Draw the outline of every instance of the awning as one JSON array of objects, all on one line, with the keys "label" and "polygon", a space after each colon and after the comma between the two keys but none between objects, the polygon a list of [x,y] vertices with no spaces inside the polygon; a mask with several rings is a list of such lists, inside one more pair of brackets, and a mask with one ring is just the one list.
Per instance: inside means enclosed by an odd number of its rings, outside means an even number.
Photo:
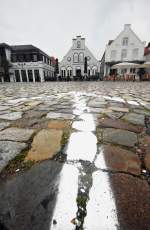
[{"label": "awning", "polygon": [[150,62],[145,62],[144,64],[140,65],[139,69],[140,68],[150,68]]},{"label": "awning", "polygon": [[111,67],[111,69],[118,69],[121,68],[119,69],[124,68],[139,68],[140,65],[135,63],[124,62],[122,63],[116,64]]}]

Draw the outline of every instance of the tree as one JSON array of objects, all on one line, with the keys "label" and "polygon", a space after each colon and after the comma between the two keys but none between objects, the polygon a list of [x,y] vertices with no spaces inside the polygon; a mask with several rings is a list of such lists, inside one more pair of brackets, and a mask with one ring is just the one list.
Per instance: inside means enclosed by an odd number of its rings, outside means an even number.
[{"label": "tree", "polygon": [[10,62],[6,59],[4,57],[1,61],[0,67],[1,66],[3,68],[4,72],[4,81],[10,81],[9,76],[9,69],[11,66]]},{"label": "tree", "polygon": [[56,58],[55,69],[55,74],[56,78],[59,73],[59,63],[58,58]]},{"label": "tree", "polygon": [[87,78],[87,57],[85,57],[84,60],[84,73]]}]

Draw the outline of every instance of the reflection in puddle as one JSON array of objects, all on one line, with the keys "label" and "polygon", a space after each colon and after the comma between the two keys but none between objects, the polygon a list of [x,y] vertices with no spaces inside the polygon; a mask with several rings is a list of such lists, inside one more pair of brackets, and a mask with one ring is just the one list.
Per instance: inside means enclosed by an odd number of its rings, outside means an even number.
[{"label": "reflection in puddle", "polygon": [[[64,165],[64,166],[60,175],[60,182],[59,189],[57,197],[56,205],[54,210],[53,219],[51,225],[50,230],[72,230],[75,228],[74,227],[71,222],[71,221],[75,215],[77,209],[76,202],[77,193],[78,187],[78,171],[75,167],[68,165]],[[52,223],[56,220],[57,224]]]}]

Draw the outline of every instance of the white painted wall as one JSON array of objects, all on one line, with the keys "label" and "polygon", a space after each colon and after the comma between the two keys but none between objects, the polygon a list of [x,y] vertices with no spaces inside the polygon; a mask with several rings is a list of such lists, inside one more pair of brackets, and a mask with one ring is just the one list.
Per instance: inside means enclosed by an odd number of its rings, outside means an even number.
[{"label": "white painted wall", "polygon": [[[131,25],[127,24],[124,27],[124,29],[112,43],[111,45],[107,45],[106,47],[105,58],[105,62],[112,62],[112,61],[116,62],[125,61],[129,61],[131,62],[135,60],[138,61],[143,61],[144,59],[144,52],[145,42],[142,42],[133,31],[131,28]],[[123,49],[126,49],[127,51],[127,57],[123,59],[121,57],[121,53]],[[136,58],[133,58],[133,51],[136,47],[139,50],[138,55]],[[127,46],[123,46],[122,43],[124,37],[128,37],[128,44]],[[111,53],[114,49],[116,52],[116,56],[115,58],[111,58]]]},{"label": "white painted wall", "polygon": [[[11,79],[16,79],[15,78],[15,70],[27,70],[25,71],[30,70],[32,70],[34,73],[34,70],[39,70],[40,78],[42,83],[44,80],[44,70],[47,74],[47,72],[53,76],[54,76],[54,67],[47,64],[41,61],[38,62],[20,62],[12,63],[11,62],[12,66],[9,71],[10,71],[11,75]],[[14,80],[10,80],[12,81]]]},{"label": "white painted wall", "polygon": [[[84,58],[83,58],[83,62],[74,62],[74,58],[73,57],[76,52],[79,56],[79,54],[83,53],[84,56],[83,57],[88,57],[91,59],[89,60],[88,61],[88,66],[91,70],[91,74],[93,68],[99,70],[99,64],[98,60],[97,60],[86,46],[85,43],[85,38],[80,37],[82,36],[77,36],[76,38],[72,40],[72,46],[65,56],[64,55],[62,62],[61,60],[59,67],[60,73],[61,75],[61,70],[66,70],[71,68],[73,72],[73,76],[77,75],[76,74],[76,69],[80,68],[81,70],[81,74],[84,75]],[[80,48],[77,48],[77,44],[80,42],[81,45]],[[69,62],[68,58],[72,59]]]},{"label": "white painted wall", "polygon": [[5,48],[6,58],[8,61],[11,61],[11,50],[7,48]]}]

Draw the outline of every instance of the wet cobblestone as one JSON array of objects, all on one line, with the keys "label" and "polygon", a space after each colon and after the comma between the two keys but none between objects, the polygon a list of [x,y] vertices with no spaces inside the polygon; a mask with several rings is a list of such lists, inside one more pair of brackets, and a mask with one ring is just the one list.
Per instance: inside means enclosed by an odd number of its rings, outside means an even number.
[{"label": "wet cobblestone", "polygon": [[[46,157],[39,155],[41,160],[53,159],[35,165],[29,170],[23,174],[15,170],[13,189],[16,190],[17,183],[21,185],[20,190],[23,190],[24,185],[18,181],[23,181],[19,178],[25,178],[25,184],[29,192],[25,192],[25,196],[34,196],[32,187],[35,183],[37,196],[36,201],[30,198],[27,204],[27,209],[32,206],[33,201],[35,209],[34,211],[35,216],[31,215],[31,221],[19,205],[11,206],[19,213],[21,209],[21,218],[14,215],[13,221],[7,219],[3,214],[5,207],[5,199],[0,210],[0,224],[4,224],[12,229],[18,219],[19,221],[16,229],[26,230],[26,226],[32,226],[32,221],[36,220],[38,225],[35,223],[35,229],[40,229],[45,217],[45,211],[48,218],[46,224],[52,220],[51,230],[55,221],[54,229],[69,230],[74,223],[76,229],[82,229],[85,223],[85,228],[91,230],[91,226],[95,226],[93,230],[97,230],[101,218],[101,227],[108,226],[107,229],[116,229],[117,219],[113,222],[114,226],[112,228],[112,210],[115,210],[115,204],[110,205],[112,199],[109,196],[113,189],[113,197],[117,199],[117,210],[120,229],[130,229],[125,226],[133,226],[132,230],[146,229],[144,223],[142,228],[142,220],[147,222],[150,217],[149,211],[150,207],[148,203],[150,188],[148,184],[149,180],[149,156],[150,152],[149,143],[145,142],[145,138],[148,139],[144,122],[145,115],[149,117],[150,111],[150,96],[149,92],[150,85],[146,82],[49,82],[51,83],[20,84],[0,84],[0,139],[5,147],[0,149],[0,161],[2,158],[5,166],[1,168],[2,176],[6,175],[4,167],[11,162],[13,156],[19,155],[23,149],[21,145],[26,147],[27,154],[33,152],[36,158],[36,152],[32,151],[33,141],[41,132],[44,129],[46,133],[51,133],[48,145],[38,139],[37,144],[42,149],[39,151],[46,151]],[[7,182],[8,177],[4,181],[0,191],[0,198],[4,197],[9,200],[8,195],[11,188]],[[21,148],[16,150],[13,155],[7,153],[7,158],[6,163],[4,157],[7,144],[10,144],[8,153],[13,145],[20,144]],[[55,140],[58,132],[61,132],[61,141],[59,136],[59,148],[55,148],[53,152],[49,155],[49,151],[52,147],[51,140]],[[47,175],[47,166],[52,168],[54,177],[50,179],[50,184],[48,187],[50,168]],[[128,201],[129,196],[131,211],[124,209],[125,205]],[[60,169],[55,176],[55,165],[63,168],[59,176]],[[94,215],[100,216],[91,223],[91,216],[95,209]],[[142,195],[136,194],[136,189],[143,192],[144,202],[142,202]],[[82,204],[83,198],[82,192],[86,192],[85,197],[84,208]],[[42,189],[39,190],[41,179],[45,181]],[[54,219],[52,219],[52,214],[51,207],[55,209]],[[41,222],[37,221],[40,212],[42,215]],[[37,174],[35,181],[32,177],[35,170]],[[140,201],[139,210],[136,210],[136,203]],[[22,192],[21,196],[25,204],[26,198]],[[131,216],[132,211],[136,212],[132,220]],[[144,184],[143,190],[140,190],[140,184]],[[49,225],[47,224],[44,230],[49,230]],[[23,218],[26,218],[26,223],[22,224]],[[17,197],[14,192],[15,202],[17,202]],[[38,172],[38,168],[42,168],[43,171]],[[85,211],[83,216],[78,214],[82,214],[81,210]],[[36,206],[40,207],[37,214]],[[126,195],[124,195],[124,186],[126,189]],[[62,144],[63,151],[56,152],[61,149]],[[44,176],[46,171],[46,177],[41,177],[40,174]],[[56,189],[61,188],[61,193]],[[100,213],[103,212],[104,220]],[[64,183],[68,185],[64,189]],[[75,208],[70,210],[71,205]],[[131,189],[127,188],[132,185]],[[70,212],[66,211],[67,207]],[[64,217],[65,221],[61,218]]]}]

